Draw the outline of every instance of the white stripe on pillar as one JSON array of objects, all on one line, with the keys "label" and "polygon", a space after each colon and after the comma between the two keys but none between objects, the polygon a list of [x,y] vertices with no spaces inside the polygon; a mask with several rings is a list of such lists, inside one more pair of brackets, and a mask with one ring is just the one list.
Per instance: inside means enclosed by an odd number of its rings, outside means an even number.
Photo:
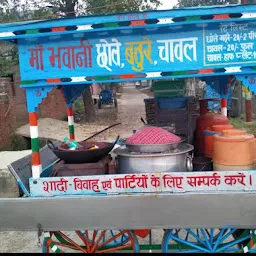
[{"label": "white stripe on pillar", "polygon": [[36,179],[39,178],[40,178],[40,176],[42,172],[42,165],[37,165],[39,166],[32,165],[32,177]]},{"label": "white stripe on pillar", "polygon": [[70,125],[74,125],[74,116],[68,116],[68,124]]},{"label": "white stripe on pillar", "polygon": [[39,137],[38,126],[30,126],[30,133],[31,139],[34,139]]},{"label": "white stripe on pillar", "polygon": [[221,114],[226,117],[227,117],[227,107],[223,107],[222,109],[221,107]]}]

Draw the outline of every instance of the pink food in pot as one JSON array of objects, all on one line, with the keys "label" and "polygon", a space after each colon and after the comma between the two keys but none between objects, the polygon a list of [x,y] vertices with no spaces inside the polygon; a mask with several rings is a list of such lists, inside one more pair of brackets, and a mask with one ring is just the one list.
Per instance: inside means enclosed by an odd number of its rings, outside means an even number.
[{"label": "pink food in pot", "polygon": [[181,141],[181,138],[159,127],[146,127],[134,134],[126,140],[126,143],[131,144],[165,144],[179,142]]}]

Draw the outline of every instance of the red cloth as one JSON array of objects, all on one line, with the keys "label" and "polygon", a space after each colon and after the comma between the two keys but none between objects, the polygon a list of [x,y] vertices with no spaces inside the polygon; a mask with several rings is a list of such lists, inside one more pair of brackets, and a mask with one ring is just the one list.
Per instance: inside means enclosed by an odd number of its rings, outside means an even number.
[{"label": "red cloth", "polygon": [[169,143],[178,142],[182,139],[181,138],[171,133],[166,130],[159,127],[146,127],[144,128],[133,135],[126,140],[126,143],[131,144],[165,144]]}]

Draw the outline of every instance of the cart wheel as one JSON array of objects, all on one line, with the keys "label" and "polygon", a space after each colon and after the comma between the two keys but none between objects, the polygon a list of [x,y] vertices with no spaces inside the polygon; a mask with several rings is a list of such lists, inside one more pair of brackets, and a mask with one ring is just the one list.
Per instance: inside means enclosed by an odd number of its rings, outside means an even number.
[{"label": "cart wheel", "polygon": [[56,253],[78,251],[86,253],[102,253],[119,251],[124,250],[130,250],[134,252],[139,252],[139,245],[136,237],[133,231],[123,230],[115,230],[117,231],[109,230],[101,230],[99,231],[89,231],[81,232],[83,231],[67,232],[60,232],[62,231],[45,233],[45,237],[43,249],[43,252],[47,252],[51,251]]},{"label": "cart wheel", "polygon": [[101,100],[99,100],[98,103],[98,108],[101,109],[102,103],[101,105]]},{"label": "cart wheel", "polygon": [[194,253],[206,253],[233,252],[237,252],[241,251],[240,246],[243,242],[251,238],[253,233],[253,230],[248,230],[242,234],[238,238],[234,238],[233,235],[237,229],[228,229],[222,228],[224,229],[170,229],[165,232],[163,239],[162,246],[162,250],[164,253],[171,252]]},{"label": "cart wheel", "polygon": [[116,108],[118,105],[117,100],[118,99],[114,98],[114,104]]}]

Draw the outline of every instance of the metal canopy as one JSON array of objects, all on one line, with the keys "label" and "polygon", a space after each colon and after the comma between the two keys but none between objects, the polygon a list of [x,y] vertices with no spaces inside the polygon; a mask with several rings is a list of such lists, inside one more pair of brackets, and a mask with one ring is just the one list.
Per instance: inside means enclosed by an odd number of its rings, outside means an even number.
[{"label": "metal canopy", "polygon": [[[256,46],[254,42],[256,37],[256,5],[236,5],[232,6],[226,6],[177,9],[162,11],[155,11],[96,16],[65,18],[51,20],[35,21],[0,25],[0,39],[18,43],[21,74],[21,86],[27,89],[28,112],[35,112],[38,106],[51,90],[54,85],[62,89],[68,104],[73,103],[83,90],[89,87],[92,83],[115,82],[176,78],[218,76],[223,75],[235,75],[247,85],[251,85],[252,78],[247,83],[248,77],[254,76],[255,72]],[[254,84],[250,90],[254,91]]]}]

